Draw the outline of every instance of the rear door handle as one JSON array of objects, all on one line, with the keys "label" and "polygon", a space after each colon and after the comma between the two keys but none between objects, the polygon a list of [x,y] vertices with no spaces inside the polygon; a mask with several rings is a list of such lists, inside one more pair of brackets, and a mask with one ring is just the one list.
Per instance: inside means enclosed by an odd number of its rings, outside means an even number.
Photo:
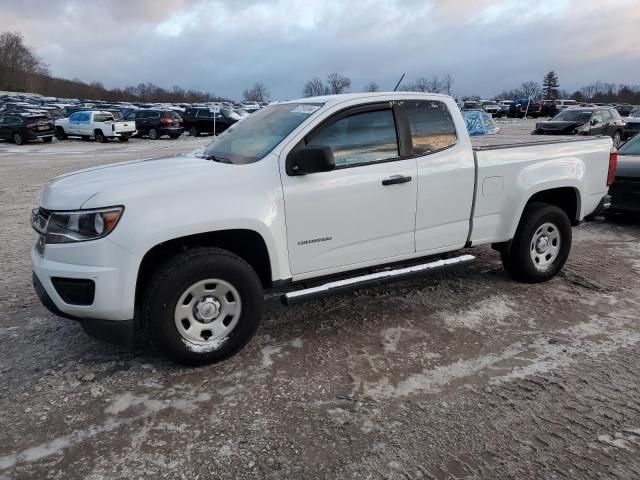
[{"label": "rear door handle", "polygon": [[413,178],[410,176],[399,175],[395,175],[390,177],[383,180],[382,181],[382,186],[386,186],[405,183],[410,182]]}]

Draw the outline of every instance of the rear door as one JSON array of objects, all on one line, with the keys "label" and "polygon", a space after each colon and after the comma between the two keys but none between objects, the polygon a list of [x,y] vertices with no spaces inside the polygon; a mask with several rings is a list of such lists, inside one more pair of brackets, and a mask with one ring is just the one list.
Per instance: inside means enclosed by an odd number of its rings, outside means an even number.
[{"label": "rear door", "polygon": [[416,252],[427,253],[438,250],[451,250],[463,247],[468,238],[475,182],[475,164],[472,151],[466,131],[457,133],[453,119],[445,102],[438,100],[408,100],[399,103],[399,111],[402,119],[410,126],[412,154],[416,156],[418,175],[418,194],[415,239]]},{"label": "rear door", "polygon": [[7,127],[6,122],[7,117],[1,116],[0,117],[0,139],[8,139],[9,137],[9,132]]},{"label": "rear door", "polygon": [[301,144],[327,146],[332,149],[337,167],[332,171],[299,176],[288,176],[281,167],[285,201],[288,246],[291,270],[294,275],[323,271],[327,273],[358,268],[364,264],[383,263],[396,257],[413,253],[417,186],[415,179],[417,171],[415,158],[402,158],[400,154],[394,113],[390,102],[348,108],[327,119],[304,139]]}]

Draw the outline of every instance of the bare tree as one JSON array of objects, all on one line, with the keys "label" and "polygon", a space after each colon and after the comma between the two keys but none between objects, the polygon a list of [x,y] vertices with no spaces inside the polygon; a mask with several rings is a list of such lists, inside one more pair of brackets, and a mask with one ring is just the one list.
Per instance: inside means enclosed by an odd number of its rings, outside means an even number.
[{"label": "bare tree", "polygon": [[264,102],[268,101],[269,97],[268,91],[266,87],[261,83],[259,82],[254,84],[254,85],[251,89],[247,89],[243,91],[243,97],[245,101],[258,102]]},{"label": "bare tree", "polygon": [[25,44],[22,34],[17,32],[2,32],[0,35],[0,89],[12,90],[12,89],[25,91],[29,89],[28,81],[33,74],[44,75],[48,74],[47,66],[35,53],[32,49]]},{"label": "bare tree", "polygon": [[423,77],[419,77],[413,82],[407,84],[403,84],[400,88],[400,90],[407,91],[425,92],[434,93],[450,93],[451,86],[453,81],[450,75],[446,75],[445,77],[441,78],[437,76],[434,76],[430,78]]},{"label": "bare tree", "polygon": [[380,89],[379,85],[375,82],[370,82],[367,86],[366,84],[364,91],[367,92],[378,92]]},{"label": "bare tree", "polygon": [[324,85],[323,81],[318,77],[314,77],[305,84],[303,91],[303,96],[308,97],[321,96],[329,93],[328,91],[328,87]]},{"label": "bare tree", "polygon": [[519,89],[520,96],[524,98],[530,98],[534,100],[540,99],[542,95],[542,89],[539,83],[535,81],[527,81],[522,83]]},{"label": "bare tree", "polygon": [[330,94],[337,94],[344,93],[348,90],[351,85],[351,79],[339,73],[332,73],[327,76],[327,86]]},{"label": "bare tree", "polygon": [[443,76],[443,77],[441,81],[442,85],[442,91],[448,95],[451,95],[451,92],[454,81],[452,76],[448,73]]}]

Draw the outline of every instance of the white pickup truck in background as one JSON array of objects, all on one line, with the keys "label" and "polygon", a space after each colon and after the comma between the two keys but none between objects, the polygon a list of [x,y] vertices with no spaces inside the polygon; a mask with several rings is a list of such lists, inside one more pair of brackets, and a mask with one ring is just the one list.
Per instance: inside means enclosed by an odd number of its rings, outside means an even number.
[{"label": "white pickup truck in background", "polygon": [[70,136],[76,136],[87,140],[94,137],[97,142],[103,143],[112,138],[116,138],[122,142],[128,141],[130,137],[136,133],[135,121],[116,121],[111,112],[105,111],[79,111],[70,115],[69,117],[56,120],[56,139],[63,140]]},{"label": "white pickup truck in background", "polygon": [[471,247],[489,244],[501,254],[505,269],[517,280],[542,283],[561,270],[570,252],[573,225],[609,204],[608,185],[612,182],[617,159],[610,137],[545,137],[492,135],[471,140],[455,101],[444,95],[399,92],[354,94],[309,98],[268,106],[223,132],[201,154],[104,166],[59,176],[43,188],[31,218],[39,237],[32,250],[35,289],[43,304],[58,315],[80,320],[87,333],[113,342],[130,343],[135,328],[146,328],[157,347],[176,362],[202,364],[224,359],[241,349],[254,334],[262,317],[264,289],[282,292],[286,304],[472,262]]}]

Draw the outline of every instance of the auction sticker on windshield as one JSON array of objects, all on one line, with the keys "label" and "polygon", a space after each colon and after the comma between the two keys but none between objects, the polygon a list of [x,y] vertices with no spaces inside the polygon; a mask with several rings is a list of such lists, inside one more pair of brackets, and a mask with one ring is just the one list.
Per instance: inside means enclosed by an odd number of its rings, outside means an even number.
[{"label": "auction sticker on windshield", "polygon": [[299,105],[290,112],[293,113],[299,113],[310,114],[316,111],[320,108],[320,106],[314,105],[306,105],[302,104],[304,105]]}]

